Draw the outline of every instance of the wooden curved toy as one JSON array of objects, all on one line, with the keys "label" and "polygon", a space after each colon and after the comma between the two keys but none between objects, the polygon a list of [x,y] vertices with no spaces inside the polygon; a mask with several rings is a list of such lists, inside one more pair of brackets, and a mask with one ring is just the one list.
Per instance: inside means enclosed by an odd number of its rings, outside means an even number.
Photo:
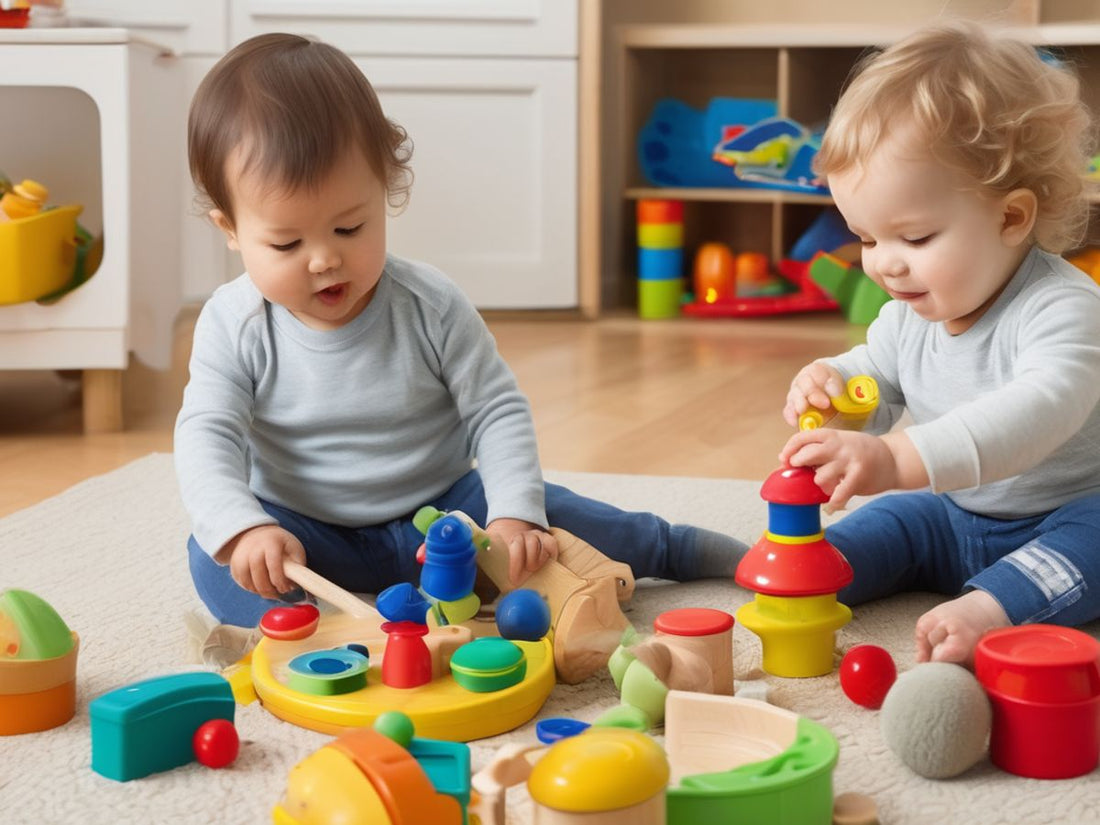
[{"label": "wooden curved toy", "polygon": [[380,622],[384,620],[380,613],[373,607],[356,596],[305,566],[287,559],[284,563],[284,570],[288,578],[309,592],[321,598],[352,616],[360,618],[373,618]]},{"label": "wooden curved toy", "polygon": [[[554,662],[559,680],[569,684],[579,683],[604,667],[630,624],[619,607],[619,602],[628,600],[634,591],[634,577],[628,565],[611,560],[587,543],[564,530],[552,527],[550,531],[558,541],[559,553],[557,560],[550,560],[526,579],[521,586],[535,590],[548,600],[551,610]],[[451,511],[469,525],[479,547],[478,564],[502,593],[515,589],[509,578],[509,557],[507,549],[499,540],[488,534],[467,515],[459,511]]]}]

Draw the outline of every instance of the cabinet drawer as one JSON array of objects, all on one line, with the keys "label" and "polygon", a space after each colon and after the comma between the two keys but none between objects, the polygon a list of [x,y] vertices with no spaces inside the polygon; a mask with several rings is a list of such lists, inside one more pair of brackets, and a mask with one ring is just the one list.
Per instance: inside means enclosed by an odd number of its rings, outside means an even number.
[{"label": "cabinet drawer", "polygon": [[228,0],[158,0],[154,3],[144,0],[66,0],[66,7],[71,17],[90,24],[122,27],[169,47],[179,54],[221,54],[228,48],[227,9]]},{"label": "cabinet drawer", "polygon": [[236,0],[232,5],[230,36],[233,44],[263,32],[286,31],[313,35],[354,55],[414,55],[504,57],[576,57],[578,52],[577,0],[317,0],[308,4],[297,0]]}]

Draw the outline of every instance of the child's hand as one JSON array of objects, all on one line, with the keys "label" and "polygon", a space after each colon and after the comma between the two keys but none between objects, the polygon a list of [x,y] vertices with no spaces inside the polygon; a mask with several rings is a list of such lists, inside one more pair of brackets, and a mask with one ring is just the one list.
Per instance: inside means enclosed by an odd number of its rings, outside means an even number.
[{"label": "child's hand", "polygon": [[232,578],[243,588],[270,599],[277,598],[279,594],[289,592],[298,586],[285,575],[283,563],[286,558],[306,565],[306,552],[298,538],[278,525],[262,525],[244,531],[236,536],[219,551],[215,559],[221,561],[228,557]]},{"label": "child's hand", "polygon": [[882,438],[858,432],[820,428],[798,432],[790,438],[778,456],[783,464],[795,467],[811,467],[816,469],[814,481],[830,498],[824,508],[827,513],[843,509],[852,495],[872,495],[898,486],[898,472],[894,454]]},{"label": "child's hand", "polygon": [[842,395],[845,390],[845,383],[840,373],[834,368],[823,362],[815,361],[800,370],[793,380],[787,398],[783,413],[784,418],[791,427],[798,427],[799,416],[806,412],[811,406],[824,410],[829,409],[831,405],[831,398]]},{"label": "child's hand", "polygon": [[532,573],[540,568],[550,559],[556,559],[558,555],[558,545],[554,536],[536,525],[521,520],[504,518],[495,520],[486,527],[486,532],[495,534],[508,548],[509,556],[509,580],[512,585],[518,586]]},{"label": "child's hand", "polygon": [[999,602],[990,593],[980,590],[972,590],[964,595],[939,605],[921,616],[915,627],[916,662],[938,661],[955,662],[972,668],[974,651],[978,642],[984,634],[992,629],[1009,626],[1011,622]]}]

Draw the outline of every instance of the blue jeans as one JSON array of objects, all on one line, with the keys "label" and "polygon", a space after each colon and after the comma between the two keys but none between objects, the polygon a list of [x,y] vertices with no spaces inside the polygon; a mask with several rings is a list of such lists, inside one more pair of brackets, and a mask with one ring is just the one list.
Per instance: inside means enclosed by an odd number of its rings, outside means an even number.
[{"label": "blue jeans", "polygon": [[[700,577],[695,550],[695,528],[685,525],[673,525],[651,513],[623,511],[609,504],[575,494],[567,488],[546,483],[546,509],[549,523],[579,537],[615,560],[629,564],[636,578],[655,577],[682,581]],[[388,523],[355,528],[324,523],[263,500],[264,509],[303,543],[311,570],[353,592],[376,593],[398,582],[419,582],[420,568],[414,557],[423,537],[412,523],[412,513]],[[191,536],[188,542],[190,570],[198,594],[219,622],[254,627],[267,610],[284,602],[269,600],[239,587],[232,579],[228,566],[217,565]],[[488,510],[479,473],[473,469],[436,500],[428,503],[440,510],[461,510],[483,525]]]},{"label": "blue jeans", "polygon": [[922,492],[889,495],[868,502],[825,530],[826,538],[846,556],[854,570],[854,582],[837,595],[842,602],[852,605],[906,591],[931,591],[952,596],[979,588],[995,597],[1014,624],[1041,622],[1075,626],[1100,617],[1100,494],[1083,497],[1045,514],[1009,520],[986,517],[962,509],[945,496]]}]

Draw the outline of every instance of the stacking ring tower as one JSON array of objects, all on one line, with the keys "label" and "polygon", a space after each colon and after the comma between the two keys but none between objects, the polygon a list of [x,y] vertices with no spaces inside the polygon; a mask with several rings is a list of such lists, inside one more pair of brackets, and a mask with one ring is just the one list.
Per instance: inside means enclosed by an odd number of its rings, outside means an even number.
[{"label": "stacking ring tower", "polygon": [[824,538],[820,518],[820,505],[829,499],[813,481],[813,469],[784,467],[772,473],[762,485],[761,497],[768,502],[768,530],[743,558],[736,571],[735,582],[756,593],[755,599],[737,610],[736,621],[760,637],[763,649],[763,669],[770,674],[786,677],[813,677],[833,671],[835,632],[851,620],[851,609],[837,601],[836,593],[852,581],[853,570],[842,554]]}]

